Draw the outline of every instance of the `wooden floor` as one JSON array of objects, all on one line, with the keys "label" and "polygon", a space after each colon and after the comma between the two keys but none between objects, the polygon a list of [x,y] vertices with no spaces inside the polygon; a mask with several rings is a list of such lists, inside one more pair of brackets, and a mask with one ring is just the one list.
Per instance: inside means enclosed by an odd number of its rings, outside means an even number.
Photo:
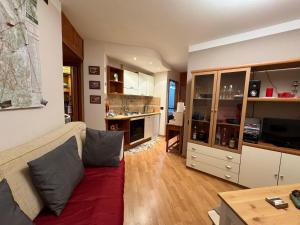
[{"label": "wooden floor", "polygon": [[208,216],[208,211],[218,206],[220,202],[217,196],[218,192],[230,191],[239,189],[239,187],[185,167],[185,159],[174,153],[165,153],[165,142],[163,141],[151,150],[138,153],[125,153],[126,169],[126,173],[125,194],[124,198],[125,202],[125,218],[124,225],[201,225],[212,224]]}]

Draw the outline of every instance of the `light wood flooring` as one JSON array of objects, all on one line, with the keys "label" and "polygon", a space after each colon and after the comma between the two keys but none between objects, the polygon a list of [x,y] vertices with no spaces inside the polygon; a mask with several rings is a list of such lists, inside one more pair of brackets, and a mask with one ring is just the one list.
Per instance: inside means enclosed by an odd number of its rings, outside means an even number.
[{"label": "light wood flooring", "polygon": [[124,196],[125,204],[124,225],[201,225],[212,224],[208,216],[208,211],[219,206],[220,201],[217,195],[218,192],[237,190],[241,188],[231,184],[220,180],[200,172],[190,169],[185,166],[185,159],[174,153],[165,153],[165,141],[163,140],[151,150],[138,153],[125,153],[126,169],[125,195]]}]

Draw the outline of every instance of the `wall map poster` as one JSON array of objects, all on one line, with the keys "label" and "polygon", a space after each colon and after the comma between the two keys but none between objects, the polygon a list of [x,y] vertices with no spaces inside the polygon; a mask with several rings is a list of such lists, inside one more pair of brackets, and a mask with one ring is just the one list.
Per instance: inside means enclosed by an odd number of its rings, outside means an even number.
[{"label": "wall map poster", "polygon": [[38,27],[37,8],[38,0],[1,0],[0,3],[0,111],[2,110],[26,108],[37,107],[41,106],[40,102],[42,98],[41,87],[41,77],[39,51],[39,40]]}]

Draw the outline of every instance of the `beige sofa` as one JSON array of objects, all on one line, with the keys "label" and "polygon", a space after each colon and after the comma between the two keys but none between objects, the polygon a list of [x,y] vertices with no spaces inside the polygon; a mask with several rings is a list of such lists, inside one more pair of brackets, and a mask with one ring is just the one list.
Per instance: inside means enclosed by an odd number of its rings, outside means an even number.
[{"label": "beige sofa", "polygon": [[[43,207],[42,201],[32,184],[27,163],[49,152],[69,139],[70,137],[75,136],[78,144],[78,149],[80,157],[82,156],[83,145],[85,138],[86,125],[81,122],[74,122],[65,125],[62,127],[42,137],[36,139],[26,144],[0,152],[0,180],[6,178],[9,184],[16,202],[17,202],[22,210],[32,219],[33,219],[39,214]],[[123,156],[123,149],[120,156],[120,161]]]}]

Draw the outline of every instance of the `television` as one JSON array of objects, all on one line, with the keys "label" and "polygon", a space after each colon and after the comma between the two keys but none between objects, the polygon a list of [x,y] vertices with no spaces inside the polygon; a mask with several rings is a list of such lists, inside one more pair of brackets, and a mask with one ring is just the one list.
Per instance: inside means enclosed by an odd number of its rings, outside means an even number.
[{"label": "television", "polygon": [[262,140],[268,143],[269,143],[273,144],[277,146],[298,149],[300,150],[300,120],[292,119],[267,118],[263,118],[262,135]]}]

